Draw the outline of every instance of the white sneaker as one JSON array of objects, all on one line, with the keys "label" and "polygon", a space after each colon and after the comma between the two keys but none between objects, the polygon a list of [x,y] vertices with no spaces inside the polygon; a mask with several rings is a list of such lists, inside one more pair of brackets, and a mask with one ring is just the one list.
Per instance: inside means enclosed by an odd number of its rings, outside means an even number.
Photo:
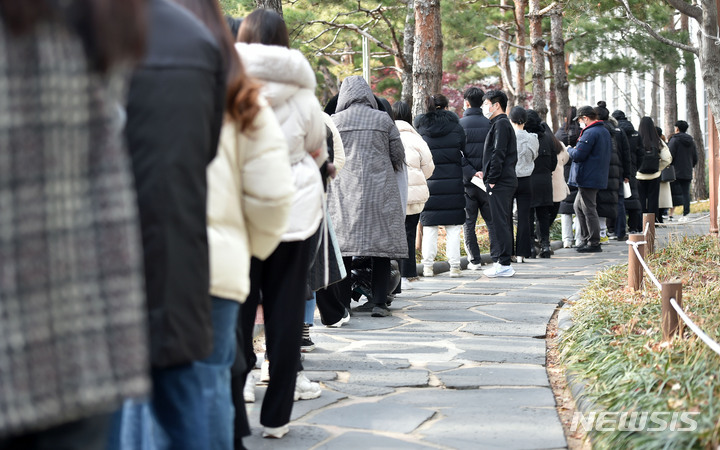
[{"label": "white sneaker", "polygon": [[333,324],[327,325],[326,326],[326,327],[331,328],[339,328],[346,323],[350,322],[350,313],[345,308],[344,316],[337,322]]},{"label": "white sneaker", "polygon": [[243,391],[243,395],[245,403],[255,403],[255,389],[256,385],[254,375],[250,372],[247,377],[245,385]]},{"label": "white sneaker", "polygon": [[511,265],[505,266],[496,263],[493,267],[484,271],[485,276],[492,278],[499,277],[511,277],[515,274],[515,270],[513,269]]},{"label": "white sneaker", "polygon": [[468,264],[467,269],[470,270],[476,271],[481,269],[482,263],[477,264],[471,263],[473,262],[468,262]]},{"label": "white sneaker", "polygon": [[677,221],[680,223],[685,223],[689,221],[689,217],[687,216],[683,216]]},{"label": "white sneaker", "polygon": [[404,277],[402,278],[401,279],[401,291],[412,290],[413,288],[410,281],[406,278]]},{"label": "white sneaker", "polygon": [[433,277],[434,275],[433,267],[431,266],[424,266],[423,271],[423,275],[426,277]]},{"label": "white sneaker", "polygon": [[450,272],[450,277],[452,278],[456,278],[461,277],[461,271],[460,267],[451,267]]},{"label": "white sneaker", "polygon": [[572,246],[572,242],[570,241],[564,241],[563,246],[563,248],[571,248]]},{"label": "white sneaker", "polygon": [[516,259],[517,263],[523,263],[525,262],[525,258],[522,256],[516,256]]},{"label": "white sneaker", "polygon": [[266,383],[270,381],[269,368],[269,361],[264,359],[261,365],[261,369],[260,382]]},{"label": "white sneaker", "polygon": [[303,400],[313,399],[317,398],[321,395],[322,391],[318,383],[312,382],[300,371],[297,376],[295,389],[294,396],[294,401]]},{"label": "white sneaker", "polygon": [[288,424],[278,427],[264,427],[263,436],[265,438],[272,438],[279,439],[289,432],[289,426]]}]

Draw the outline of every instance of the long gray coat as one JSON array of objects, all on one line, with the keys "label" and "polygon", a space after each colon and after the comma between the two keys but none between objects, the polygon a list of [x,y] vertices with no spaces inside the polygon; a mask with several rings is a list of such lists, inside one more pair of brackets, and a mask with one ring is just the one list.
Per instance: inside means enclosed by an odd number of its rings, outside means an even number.
[{"label": "long gray coat", "polygon": [[145,395],[149,390],[147,340],[142,274],[142,259],[135,198],[129,158],[122,144],[118,104],[109,98],[106,80],[88,70],[83,45],[60,24],[43,24],[22,37],[11,36],[0,22],[0,438],[116,410],[123,398]]},{"label": "long gray coat", "polygon": [[370,256],[392,258],[406,258],[408,251],[404,225],[405,213],[391,161],[391,155],[403,159],[404,152],[398,129],[388,114],[377,109],[377,103],[369,86],[362,77],[354,76],[345,79],[340,90],[336,112],[332,117],[341,135],[346,157],[346,163],[336,180],[331,183],[329,190],[328,206],[336,232],[342,256]]}]

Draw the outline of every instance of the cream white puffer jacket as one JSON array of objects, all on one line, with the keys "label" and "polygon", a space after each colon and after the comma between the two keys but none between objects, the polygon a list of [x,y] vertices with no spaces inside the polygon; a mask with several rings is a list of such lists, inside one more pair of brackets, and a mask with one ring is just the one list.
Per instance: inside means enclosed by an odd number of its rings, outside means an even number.
[{"label": "cream white puffer jacket", "polygon": [[270,106],[261,98],[261,109],[255,118],[252,127],[244,132],[240,132],[235,122],[227,117],[221,133],[217,156],[207,168],[208,197],[207,202],[207,225],[210,262],[210,294],[218,297],[243,302],[248,295],[250,286],[249,272],[251,255],[264,260],[274,251],[286,229],[291,207],[296,190],[293,180],[285,140],[278,137],[282,132]]},{"label": "cream white puffer jacket", "polygon": [[[314,94],[316,83],[315,74],[306,58],[297,50],[279,46],[237,43],[236,47],[247,73],[262,83],[262,93],[269,102],[282,129],[288,147],[293,179],[297,190],[291,211],[287,230],[281,240],[285,242],[302,241],[313,235],[320,225],[322,217],[323,187],[318,168],[327,160],[326,133],[322,109]],[[311,153],[321,150],[319,155],[313,160]]]},{"label": "cream white puffer jacket", "polygon": [[395,123],[400,133],[401,140],[404,148],[408,174],[408,193],[406,215],[412,215],[421,213],[425,204],[429,197],[429,192],[426,180],[431,176],[435,168],[431,152],[427,144],[420,134],[415,130],[411,124],[401,120],[396,120]]}]

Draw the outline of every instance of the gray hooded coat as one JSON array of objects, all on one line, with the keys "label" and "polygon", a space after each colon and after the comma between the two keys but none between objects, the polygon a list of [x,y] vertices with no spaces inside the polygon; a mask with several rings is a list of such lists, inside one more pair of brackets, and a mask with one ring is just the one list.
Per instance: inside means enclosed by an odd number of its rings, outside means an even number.
[{"label": "gray hooded coat", "polygon": [[345,79],[340,90],[336,111],[332,117],[340,133],[346,154],[346,165],[335,181],[330,186],[328,194],[328,208],[335,228],[342,256],[370,256],[392,258],[406,258],[408,253],[404,224],[405,212],[393,170],[392,161],[403,160],[404,151],[398,129],[388,114],[378,109],[377,103],[369,86],[361,76],[353,76]]}]

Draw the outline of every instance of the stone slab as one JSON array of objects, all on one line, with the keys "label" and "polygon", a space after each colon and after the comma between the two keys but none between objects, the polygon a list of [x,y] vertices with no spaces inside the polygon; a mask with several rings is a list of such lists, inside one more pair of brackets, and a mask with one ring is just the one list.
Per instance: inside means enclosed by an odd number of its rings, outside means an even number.
[{"label": "stone slab", "polygon": [[546,332],[547,323],[538,323],[532,324],[516,322],[475,322],[467,323],[462,329],[462,331],[477,335],[494,336],[518,336],[533,337],[544,336]]},{"label": "stone slab", "polygon": [[331,408],[319,412],[308,420],[309,423],[359,429],[400,433],[410,433],[421,425],[436,413],[432,410],[388,402],[367,402]]},{"label": "stone slab", "polygon": [[530,338],[518,337],[505,337],[501,338],[485,337],[475,337],[471,339],[461,339],[454,342],[455,346],[464,352],[457,355],[455,359],[469,360],[479,362],[518,363],[544,365],[546,361],[546,346],[543,340]]},{"label": "stone slab", "polygon": [[539,365],[501,364],[485,364],[478,367],[461,368],[444,372],[436,375],[446,387],[462,389],[475,388],[482,386],[549,386],[548,378],[544,367]]},{"label": "stone slab", "polygon": [[405,449],[409,450],[418,449],[435,449],[435,446],[429,446],[421,444],[420,442],[394,438],[380,435],[376,433],[350,432],[346,432],[317,447],[318,450],[358,449],[396,449],[401,450]]},{"label": "stone slab", "polygon": [[396,391],[395,389],[390,387],[384,386],[370,385],[355,383],[327,382],[328,383],[323,383],[326,387],[342,394],[359,397],[370,397],[390,394]]},{"label": "stone slab", "polygon": [[246,448],[256,450],[276,450],[281,448],[290,449],[306,449],[313,448],[330,437],[328,432],[319,427],[303,425],[296,425],[291,422],[290,427],[290,432],[283,437],[282,440],[270,439],[266,439],[262,437],[262,427],[256,426],[251,429],[252,435],[243,439],[243,443]]}]

